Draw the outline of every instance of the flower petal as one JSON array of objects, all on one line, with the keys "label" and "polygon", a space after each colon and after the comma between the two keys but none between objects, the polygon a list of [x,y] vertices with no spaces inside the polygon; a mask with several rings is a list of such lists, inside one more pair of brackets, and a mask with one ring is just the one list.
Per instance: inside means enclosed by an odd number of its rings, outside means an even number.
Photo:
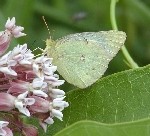
[{"label": "flower petal", "polygon": [[43,97],[47,98],[45,97],[48,97],[48,95],[42,91],[40,90],[33,90],[33,94],[37,96]]},{"label": "flower petal", "polygon": [[61,111],[54,109],[52,109],[52,114],[56,117],[62,121],[63,115]]},{"label": "flower petal", "polygon": [[50,117],[49,117],[43,121],[48,124],[53,124],[54,122],[54,120]]},{"label": "flower petal", "polygon": [[0,128],[6,127],[9,123],[10,122],[4,121],[0,121]]},{"label": "flower petal", "polygon": [[5,25],[5,28],[10,30],[15,26],[16,20],[15,22],[15,17],[13,17],[10,21],[10,19],[9,17]]}]

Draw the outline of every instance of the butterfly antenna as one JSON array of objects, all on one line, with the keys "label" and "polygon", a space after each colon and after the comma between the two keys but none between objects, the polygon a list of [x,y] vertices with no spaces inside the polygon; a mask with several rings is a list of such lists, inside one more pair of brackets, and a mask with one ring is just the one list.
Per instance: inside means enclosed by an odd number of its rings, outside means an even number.
[{"label": "butterfly antenna", "polygon": [[50,30],[48,26],[44,17],[43,15],[42,17],[44,22],[47,28],[50,38],[51,40]]}]

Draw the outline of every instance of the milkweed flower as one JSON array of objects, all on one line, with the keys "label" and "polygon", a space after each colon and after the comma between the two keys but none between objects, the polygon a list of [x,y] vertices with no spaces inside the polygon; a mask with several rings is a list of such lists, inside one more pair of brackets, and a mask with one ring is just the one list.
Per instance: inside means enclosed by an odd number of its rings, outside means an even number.
[{"label": "milkweed flower", "polygon": [[24,125],[22,128],[22,134],[26,136],[38,136],[38,133],[37,128],[31,125]]},{"label": "milkweed flower", "polygon": [[9,128],[6,126],[10,123],[6,121],[0,121],[0,135],[3,136],[13,136],[13,134],[10,128]]},{"label": "milkweed flower", "polygon": [[[5,53],[9,45],[12,38],[16,38],[27,35],[21,32],[25,29],[20,26],[16,26],[16,22],[14,16],[11,20],[9,17],[5,25],[6,30],[1,32],[0,33],[0,92],[0,111],[5,113],[6,112],[8,117],[4,116],[5,122],[1,122],[3,123],[0,127],[0,133],[5,133],[5,132],[2,126],[8,125],[7,120],[11,128],[12,121],[16,126],[15,130],[21,130],[22,134],[27,136],[32,134],[34,136],[38,134],[36,127],[26,124],[20,119],[20,115],[24,115],[28,117],[36,117],[39,121],[39,123],[46,133],[47,125],[53,124],[54,122],[53,118],[55,117],[63,121],[63,112],[62,114],[63,109],[69,106],[68,102],[64,100],[65,96],[65,92],[57,88],[61,85],[64,84],[65,80],[59,80],[59,76],[55,72],[58,68],[51,63],[53,59],[46,56],[47,55],[42,55],[38,57],[35,57],[31,50],[27,48],[27,44],[19,45],[19,44],[11,51]],[[32,130],[31,134],[28,130]],[[8,116],[9,114],[12,116]]]},{"label": "milkweed flower", "polygon": [[0,34],[0,55],[1,55],[8,49],[10,42],[12,38],[13,37],[18,38],[26,35],[27,34],[21,32],[25,29],[23,28],[25,27],[17,26],[16,25],[15,17],[14,16],[11,20],[9,17],[5,25],[5,31],[1,31]]}]

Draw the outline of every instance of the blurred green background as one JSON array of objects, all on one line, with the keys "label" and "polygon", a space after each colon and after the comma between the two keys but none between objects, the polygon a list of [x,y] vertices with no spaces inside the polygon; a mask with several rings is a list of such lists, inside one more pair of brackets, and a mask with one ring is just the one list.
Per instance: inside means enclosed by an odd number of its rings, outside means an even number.
[{"label": "blurred green background", "polygon": [[[41,16],[45,16],[46,21],[48,25],[53,39],[56,39],[68,34],[86,31],[102,31],[111,29],[110,16],[110,0],[4,0],[0,2],[0,29],[2,30],[4,29],[4,25],[8,17],[16,17],[17,24],[26,27],[24,32],[28,35],[13,41],[11,47],[12,48],[18,43],[22,44],[27,43],[30,49],[34,49],[37,47],[45,48],[45,41],[49,36],[48,31]],[[119,30],[125,31],[127,34],[127,40],[125,45],[129,51],[134,60],[141,66],[149,64],[150,60],[150,0],[120,0],[117,4],[116,12],[116,16]],[[119,53],[110,64],[106,74],[105,75],[124,70],[129,68],[124,61],[124,57],[120,51]]]}]

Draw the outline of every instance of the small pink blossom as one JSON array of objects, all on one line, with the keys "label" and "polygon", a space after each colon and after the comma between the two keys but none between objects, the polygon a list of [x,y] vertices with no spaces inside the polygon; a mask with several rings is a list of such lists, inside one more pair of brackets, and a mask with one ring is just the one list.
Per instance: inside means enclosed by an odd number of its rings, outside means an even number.
[{"label": "small pink blossom", "polygon": [[18,95],[18,96],[15,100],[15,106],[19,111],[27,116],[30,116],[30,112],[29,111],[26,107],[29,105],[29,106],[34,104],[35,103],[35,99],[33,98],[26,98],[28,94],[28,92],[25,92],[25,93]]},{"label": "small pink blossom", "polygon": [[51,117],[49,117],[43,121],[39,121],[40,126],[43,128],[44,132],[48,131],[47,130],[47,125],[51,125],[55,122],[54,121]]},{"label": "small pink blossom", "polygon": [[38,136],[38,132],[36,127],[31,125],[25,125],[22,127],[22,131],[25,136]]},{"label": "small pink blossom", "polygon": [[31,65],[32,64],[32,60],[34,56],[34,54],[32,54],[31,50],[27,49],[27,44],[22,44],[24,45],[17,45],[12,51],[9,57],[11,61],[15,64],[27,65]]},{"label": "small pink blossom", "polygon": [[43,78],[44,80],[44,76],[47,75],[51,75],[52,76],[55,71],[56,71],[57,67],[52,65],[52,63],[51,65],[52,59],[50,58],[45,57],[47,56],[41,56],[37,58],[36,58],[33,65],[33,71],[35,71],[35,72],[39,78]]},{"label": "small pink blossom", "polygon": [[14,106],[15,100],[16,98],[10,94],[6,93],[0,93],[0,111],[10,111],[15,108],[15,104]]},{"label": "small pink blossom", "polygon": [[49,88],[49,95],[53,98],[59,98],[64,97],[65,93],[63,90],[57,89],[53,88],[55,89],[50,88],[52,89]]},{"label": "small pink blossom", "polygon": [[62,121],[63,115],[61,111],[54,109],[52,109],[52,115],[56,117],[57,118]]},{"label": "small pink blossom", "polygon": [[5,53],[5,52],[8,48],[11,40],[11,34],[12,33],[3,31],[1,32],[0,33],[0,56]]},{"label": "small pink blossom", "polygon": [[10,19],[9,17],[5,25],[5,28],[11,31],[12,31],[12,30],[15,26],[16,20],[15,22],[15,17],[13,17],[10,21]]},{"label": "small pink blossom", "polygon": [[16,66],[17,68],[19,64],[22,66],[27,66],[28,64],[29,68],[32,63],[32,60],[34,56],[31,51],[27,49],[27,44],[22,44],[24,45],[19,45],[16,47],[11,51],[10,51],[6,54],[0,58],[0,71],[6,74],[10,75],[17,76],[17,74],[15,70]]},{"label": "small pink blossom", "polygon": [[46,90],[47,87],[47,83],[45,82],[40,78],[35,78],[32,83],[33,90],[32,91],[34,95],[42,97],[48,97],[48,95],[46,93],[47,88]]},{"label": "small pink blossom", "polygon": [[11,20],[9,17],[5,25],[6,30],[5,31],[1,31],[0,34],[0,56],[8,49],[10,42],[12,38],[13,37],[17,38],[19,37],[27,35],[21,32],[22,30],[23,32],[24,28],[20,26],[16,26],[15,24],[16,22],[14,16]]},{"label": "small pink blossom", "polygon": [[29,91],[29,87],[30,83],[20,80],[16,80],[12,82],[10,82],[11,87],[9,88],[7,92],[15,96],[19,96],[17,95],[22,94],[28,91]]},{"label": "small pink blossom", "polygon": [[10,123],[6,121],[0,121],[0,136],[13,136],[13,134],[10,128],[9,128],[6,126]]},{"label": "small pink blossom", "polygon": [[56,98],[51,102],[53,103],[51,103],[53,107],[60,110],[61,111],[66,107],[70,106],[69,105],[68,102],[62,100],[66,97],[62,97],[60,98]]},{"label": "small pink blossom", "polygon": [[22,31],[24,30],[24,27],[18,26],[15,25],[16,21],[15,22],[15,17],[11,18],[13,19],[8,18],[7,23],[6,21],[5,27],[8,32],[12,32],[10,33],[16,38],[23,36],[27,35],[21,32]]},{"label": "small pink blossom", "polygon": [[30,97],[35,99],[35,103],[34,104],[30,106],[30,110],[33,112],[43,113],[47,113],[49,110],[50,105],[49,101],[43,98],[41,98],[37,96],[32,96]]},{"label": "small pink blossom", "polygon": [[6,74],[16,76],[17,74],[11,67],[15,65],[14,63],[11,63],[11,59],[10,61],[9,57],[11,53],[11,51],[9,52],[0,58],[0,71]]},{"label": "small pink blossom", "polygon": [[11,82],[11,87],[9,88],[8,93],[15,95],[18,95],[23,93],[27,91],[28,93],[32,93],[37,96],[43,97],[47,97],[49,96],[45,93],[47,92],[43,92],[46,90],[47,84],[46,82],[43,82],[43,80],[39,78],[35,78],[32,83],[27,82],[19,80],[14,81],[16,82]]}]

